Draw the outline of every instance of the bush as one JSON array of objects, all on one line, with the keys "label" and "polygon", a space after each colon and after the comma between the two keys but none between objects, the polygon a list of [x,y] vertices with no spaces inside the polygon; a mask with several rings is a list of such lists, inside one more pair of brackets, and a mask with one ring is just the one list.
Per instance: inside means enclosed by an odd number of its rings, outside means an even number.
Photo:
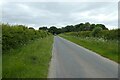
[{"label": "bush", "polygon": [[16,25],[2,24],[2,44],[3,54],[5,51],[9,51],[8,50],[16,48],[25,44],[28,42],[37,38],[43,38],[47,36],[48,35],[50,34],[46,31],[38,30],[33,29],[35,28],[29,28],[25,26],[21,25]]},{"label": "bush", "polygon": [[97,27],[93,29],[92,33],[91,33],[93,37],[100,37],[100,33],[102,29],[101,27]]},{"label": "bush", "polygon": [[106,40],[120,40],[120,36],[119,32],[120,34],[120,29],[110,30],[103,30],[100,28],[96,28],[92,31],[86,31],[76,32],[72,32],[64,33],[65,35],[69,35],[79,37],[95,37],[102,38]]}]

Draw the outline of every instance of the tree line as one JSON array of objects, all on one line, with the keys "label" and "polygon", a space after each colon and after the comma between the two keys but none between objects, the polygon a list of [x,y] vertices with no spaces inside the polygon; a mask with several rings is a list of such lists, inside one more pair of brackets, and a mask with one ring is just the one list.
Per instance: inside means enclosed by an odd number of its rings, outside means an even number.
[{"label": "tree line", "polygon": [[109,29],[104,26],[106,25],[100,24],[91,24],[88,22],[84,23],[82,23],[74,25],[68,25],[64,27],[60,28],[54,27],[56,26],[51,26],[50,28],[44,27],[40,27],[39,30],[45,30],[53,34],[58,34],[68,32],[74,32],[87,31],[92,31],[94,28],[99,27],[103,30],[107,30]]},{"label": "tree line", "polygon": [[71,35],[79,37],[93,37],[102,38],[106,40],[120,40],[120,29],[116,29],[110,30],[107,28],[106,27],[104,24],[91,24],[88,22],[84,23],[82,23],[74,25],[68,25],[64,27],[60,28],[54,27],[56,26],[51,26],[50,28],[44,27],[40,27],[39,30],[44,30],[49,32],[53,34],[59,34],[64,33],[66,35]]},{"label": "tree line", "polygon": [[39,38],[43,38],[49,35],[50,35],[50,33],[46,31],[42,30],[35,30],[35,29],[31,27],[27,28],[29,27],[22,25],[16,25],[2,24],[2,47],[3,53],[10,50],[11,49],[13,49],[26,44],[26,43],[36,39]]},{"label": "tree line", "polygon": [[26,44],[26,43],[36,39],[39,38],[43,38],[47,36],[52,34],[56,34],[65,33],[67,35],[71,35],[83,37],[98,37],[106,39],[119,39],[120,41],[120,33],[119,35],[120,29],[112,30],[107,30],[109,29],[104,26],[106,25],[100,24],[91,24],[88,22],[85,23],[82,23],[74,25],[68,25],[64,27],[60,28],[54,27],[56,26],[51,26],[50,28],[46,27],[40,27],[39,30],[35,30],[33,27],[29,27],[29,29],[27,26],[23,25],[16,25],[2,24],[2,47],[3,53],[8,50],[13,49]]},{"label": "tree line", "polygon": [[120,40],[120,36],[119,32],[120,34],[120,29],[108,30],[101,30],[97,32],[97,29],[92,30],[94,31],[87,31],[75,32],[71,32],[63,33],[64,35],[71,36],[80,37],[84,38],[89,37],[99,38],[100,39],[101,38],[105,40],[115,40],[119,41]]}]

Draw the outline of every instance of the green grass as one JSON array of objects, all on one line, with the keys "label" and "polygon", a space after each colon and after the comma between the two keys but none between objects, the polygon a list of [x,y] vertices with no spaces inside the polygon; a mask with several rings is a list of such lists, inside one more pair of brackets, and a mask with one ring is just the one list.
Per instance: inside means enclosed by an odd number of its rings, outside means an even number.
[{"label": "green grass", "polygon": [[67,36],[62,34],[61,36],[60,34],[60,36],[73,42],[84,47],[93,51],[101,55],[102,56],[103,56],[112,60],[116,62],[118,62],[118,43],[119,42],[110,40],[108,41],[101,40],[99,39],[89,37],[91,38],[84,38],[71,36]]},{"label": "green grass", "polygon": [[48,70],[49,64],[51,58],[52,48],[53,40],[53,36],[50,36],[42,39],[38,39],[18,49],[13,50],[8,53],[3,54],[3,78],[46,78],[48,74]]}]

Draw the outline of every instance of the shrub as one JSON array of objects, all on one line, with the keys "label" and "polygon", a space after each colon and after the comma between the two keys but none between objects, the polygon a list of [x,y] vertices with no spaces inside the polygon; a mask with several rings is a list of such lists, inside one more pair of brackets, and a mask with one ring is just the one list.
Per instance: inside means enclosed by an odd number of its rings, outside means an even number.
[{"label": "shrub", "polygon": [[119,42],[120,38],[120,34],[118,33],[120,33],[120,29],[117,29],[113,30],[115,29],[111,30],[103,30],[100,28],[96,28],[92,31],[86,31],[76,32],[72,32],[64,33],[65,35],[69,35],[79,37],[93,37],[102,38],[106,40],[118,40]]},{"label": "shrub", "polygon": [[93,37],[100,37],[100,33],[102,29],[101,27],[95,27],[92,32],[93,33],[91,33]]},{"label": "shrub", "polygon": [[47,36],[48,35],[50,34],[46,31],[39,30],[35,30],[35,29],[30,27],[29,29],[28,27],[21,25],[16,25],[2,24],[2,44],[3,54],[5,51],[9,51],[8,50],[16,48],[25,44],[29,41],[33,40],[37,38],[43,38]]}]

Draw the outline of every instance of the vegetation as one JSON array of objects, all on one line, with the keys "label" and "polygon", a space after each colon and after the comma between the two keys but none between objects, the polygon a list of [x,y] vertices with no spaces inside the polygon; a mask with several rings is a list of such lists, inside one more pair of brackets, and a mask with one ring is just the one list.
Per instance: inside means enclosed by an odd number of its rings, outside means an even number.
[{"label": "vegetation", "polygon": [[31,27],[29,28],[25,26],[21,25],[16,25],[2,24],[2,42],[3,40],[2,45],[2,49],[4,54],[5,52],[11,50],[9,49],[14,49],[26,44],[28,42],[34,40],[38,38],[43,38],[51,34],[46,31],[40,30],[35,30],[35,29]]},{"label": "vegetation", "polygon": [[49,64],[51,57],[52,49],[53,37],[48,31],[40,30],[35,30],[34,28],[30,27],[29,28],[23,25],[16,25],[2,24],[2,44],[3,56],[3,68],[2,77],[5,78],[46,78],[48,73]]},{"label": "vegetation", "polygon": [[109,29],[104,26],[106,25],[100,24],[91,24],[88,22],[84,23],[82,23],[74,25],[68,25],[64,27],[60,28],[56,28],[55,26],[51,26],[50,28],[44,27],[40,27],[39,30],[47,30],[51,33],[54,34],[58,34],[68,32],[73,32],[86,31],[92,31],[94,28],[99,27],[104,30],[108,30]]},{"label": "vegetation", "polygon": [[119,32],[120,34],[120,29],[110,30],[102,30],[98,28],[94,28],[96,29],[93,29],[93,31],[87,31],[73,32],[68,32],[63,34],[68,35],[70,35],[78,37],[83,37],[84,38],[89,37],[100,38],[106,40],[114,40],[119,41],[120,40],[120,36]]},{"label": "vegetation", "polygon": [[119,62],[118,59],[118,48],[119,48],[118,46],[120,38],[120,35],[117,33],[120,32],[120,29],[112,30],[101,30],[100,28],[96,28],[94,29],[92,30],[94,31],[86,31],[76,32],[72,32],[61,34],[60,35],[60,36],[69,40],[84,47],[96,52],[103,56],[108,58],[114,61]]},{"label": "vegetation", "polygon": [[3,78],[47,78],[49,64],[51,57],[52,46],[53,40],[53,36],[50,36],[42,39],[40,38],[30,42],[30,44],[25,45],[20,48],[15,49],[10,51],[9,53],[3,54]]},{"label": "vegetation", "polygon": [[51,26],[53,27],[50,27],[48,31],[53,34],[57,34],[57,30],[58,30],[55,26]]},{"label": "vegetation", "polygon": [[110,30],[109,30],[102,24],[91,24],[87,22],[88,23],[82,23],[75,25],[68,25],[64,27],[60,28],[56,28],[55,26],[51,26],[50,28],[44,27],[40,27],[39,30],[35,30],[34,28],[25,26],[23,25],[16,25],[2,24],[2,34],[0,37],[0,39],[2,35],[2,41],[0,40],[0,47],[2,47],[3,59],[3,78],[46,78],[48,73],[49,62],[51,57],[52,50],[53,36],[50,34],[61,34],[59,35],[69,40],[87,48],[96,52],[103,56],[108,57],[108,58],[117,62],[118,62],[118,46],[120,38],[120,33],[119,35],[120,29]]},{"label": "vegetation", "polygon": [[98,36],[102,29],[101,27],[97,27],[93,29],[92,34],[93,37],[100,37]]}]

